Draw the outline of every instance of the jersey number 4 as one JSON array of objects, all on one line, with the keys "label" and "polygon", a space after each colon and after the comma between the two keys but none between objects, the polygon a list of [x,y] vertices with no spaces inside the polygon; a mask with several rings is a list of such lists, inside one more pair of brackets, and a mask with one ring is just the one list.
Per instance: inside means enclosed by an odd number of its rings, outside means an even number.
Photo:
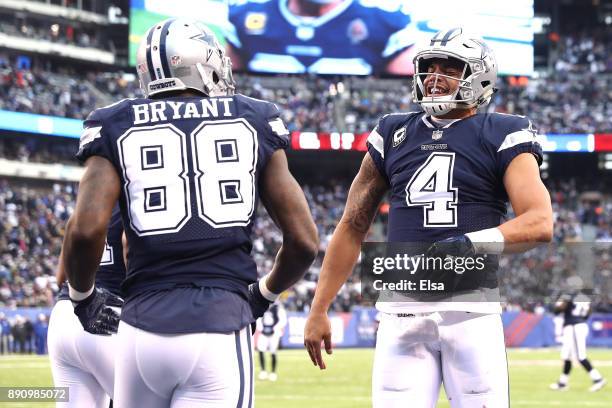
[{"label": "jersey number 4", "polygon": [[[117,142],[125,182],[124,188],[128,203],[131,227],[140,236],[173,233],[178,232],[192,216],[192,201],[196,198],[198,217],[215,228],[248,225],[254,210],[255,198],[255,171],[257,163],[258,140],[256,132],[249,123],[242,119],[228,121],[215,121],[203,122],[188,136],[171,124],[132,128],[122,135]],[[191,191],[191,184],[195,185],[195,192]],[[187,149],[187,136],[191,147]]]},{"label": "jersey number 4", "polygon": [[430,155],[425,162],[416,171],[406,186],[406,202],[408,206],[423,206],[423,227],[457,227],[457,207],[458,190],[452,186],[455,157],[455,153],[441,153],[437,152]]}]

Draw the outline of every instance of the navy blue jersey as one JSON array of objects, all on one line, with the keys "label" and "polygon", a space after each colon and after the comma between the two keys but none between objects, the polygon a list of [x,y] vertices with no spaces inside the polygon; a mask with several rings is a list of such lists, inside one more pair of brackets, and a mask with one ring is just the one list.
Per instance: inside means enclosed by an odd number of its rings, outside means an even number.
[{"label": "navy blue jersey", "polygon": [[[126,274],[126,270],[123,258],[123,248],[122,241],[123,225],[118,204],[113,209],[110,221],[108,227],[105,245],[100,264],[95,277],[95,286],[108,290],[117,296],[121,296],[121,284],[125,278]],[[69,299],[67,283],[64,283],[58,295],[58,300]]]},{"label": "navy blue jersey", "polygon": [[410,18],[400,1],[345,0],[325,15],[315,18],[307,18],[294,15],[287,9],[287,0],[239,1],[238,5],[230,6],[228,28],[224,34],[227,40],[238,50],[245,65],[249,70],[261,72],[305,73],[366,75],[382,72],[390,60],[415,42],[415,34],[410,25]]},{"label": "navy blue jersey", "polygon": [[590,307],[590,303],[586,297],[582,298],[579,294],[571,293],[573,294],[568,293],[562,295],[558,301],[565,303],[565,307],[563,310],[564,326],[585,323],[589,318],[591,309]]},{"label": "navy blue jersey", "polygon": [[[94,155],[105,157],[115,166],[122,183],[120,206],[129,245],[127,277],[122,286],[127,301],[122,311],[122,319],[132,325],[149,331],[175,333],[206,331],[227,332],[240,329],[252,320],[245,302],[247,286],[257,279],[256,265],[251,256],[251,231],[258,201],[258,184],[260,173],[275,150],[288,146],[288,133],[274,104],[238,95],[220,98],[188,97],[125,100],[93,112],[86,121],[77,158],[83,161]],[[218,290],[227,291],[226,302],[236,310],[227,312],[237,318],[223,321],[212,304],[223,302],[224,295]],[[202,287],[220,289],[203,291]],[[160,309],[159,303],[170,307]],[[184,293],[190,287],[194,293]]]},{"label": "navy blue jersey", "polygon": [[[435,126],[428,116],[421,112],[385,115],[368,138],[368,151],[380,173],[390,186],[390,207],[388,221],[388,241],[418,243],[425,248],[431,243],[446,238],[500,225],[505,217],[508,198],[503,183],[503,177],[509,163],[518,155],[525,152],[532,153],[541,164],[542,150],[535,138],[536,134],[529,120],[519,116],[499,114],[477,114],[439,128]],[[475,280],[485,287],[497,287],[495,272],[497,259],[490,257],[487,272]],[[415,253],[424,250],[417,245]]]}]

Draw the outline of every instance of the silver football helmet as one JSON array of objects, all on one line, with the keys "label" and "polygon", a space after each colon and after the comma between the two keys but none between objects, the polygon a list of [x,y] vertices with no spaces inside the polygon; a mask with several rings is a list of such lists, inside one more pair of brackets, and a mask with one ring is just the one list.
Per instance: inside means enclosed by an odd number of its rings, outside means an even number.
[{"label": "silver football helmet", "polygon": [[[497,65],[494,54],[482,39],[464,33],[462,28],[452,28],[454,29],[440,31],[433,36],[428,46],[417,53],[414,58],[415,73],[413,77],[413,100],[423,108],[430,115],[443,115],[456,108],[468,108],[484,106],[490,102],[491,97],[496,91],[495,85],[497,77]],[[451,58],[464,63],[463,73],[456,91],[449,95],[437,96],[426,96],[424,81],[428,75],[435,75],[435,82],[441,77],[457,80],[458,79],[437,73],[428,74],[427,69],[429,65],[428,60],[434,58]]]},{"label": "silver football helmet", "polygon": [[208,96],[217,96],[230,95],[234,93],[235,83],[233,79],[230,60],[219,43],[213,32],[200,22],[186,19],[167,19],[155,25],[148,30],[141,41],[137,54],[137,70],[141,88],[147,97],[164,92],[191,89],[202,92]]}]

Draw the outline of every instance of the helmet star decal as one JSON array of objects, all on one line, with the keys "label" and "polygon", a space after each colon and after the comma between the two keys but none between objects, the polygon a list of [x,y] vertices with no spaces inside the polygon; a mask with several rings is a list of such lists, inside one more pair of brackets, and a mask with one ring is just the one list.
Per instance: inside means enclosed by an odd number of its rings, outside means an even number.
[{"label": "helmet star decal", "polygon": [[213,36],[208,33],[202,33],[189,38],[196,41],[200,41],[206,44],[207,45],[214,45],[216,40]]}]

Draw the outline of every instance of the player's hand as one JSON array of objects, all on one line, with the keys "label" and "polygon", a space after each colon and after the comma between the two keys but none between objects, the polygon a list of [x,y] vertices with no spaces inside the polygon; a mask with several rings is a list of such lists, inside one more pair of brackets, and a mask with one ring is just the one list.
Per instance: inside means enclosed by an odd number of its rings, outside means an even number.
[{"label": "player's hand", "polygon": [[263,296],[259,288],[259,282],[256,282],[249,285],[248,290],[248,301],[250,305],[254,319],[257,319],[263,316],[273,302],[270,301]]},{"label": "player's hand", "polygon": [[459,235],[436,242],[431,245],[426,252],[426,256],[431,258],[438,257],[444,258],[449,255],[455,257],[462,257],[466,258],[475,256],[475,249],[470,239],[465,235]]},{"label": "player's hand", "polygon": [[331,329],[331,325],[327,313],[312,313],[311,311],[306,323],[304,333],[304,344],[314,365],[319,367],[322,370],[327,368],[323,360],[321,352],[321,344],[323,341],[327,354],[332,354]]},{"label": "player's hand", "polygon": [[121,298],[104,289],[99,288],[95,288],[91,295],[81,301],[72,301],[74,307],[74,311],[85,331],[98,335],[110,335],[116,333],[119,323],[119,314],[110,307],[122,307],[124,302]]}]

